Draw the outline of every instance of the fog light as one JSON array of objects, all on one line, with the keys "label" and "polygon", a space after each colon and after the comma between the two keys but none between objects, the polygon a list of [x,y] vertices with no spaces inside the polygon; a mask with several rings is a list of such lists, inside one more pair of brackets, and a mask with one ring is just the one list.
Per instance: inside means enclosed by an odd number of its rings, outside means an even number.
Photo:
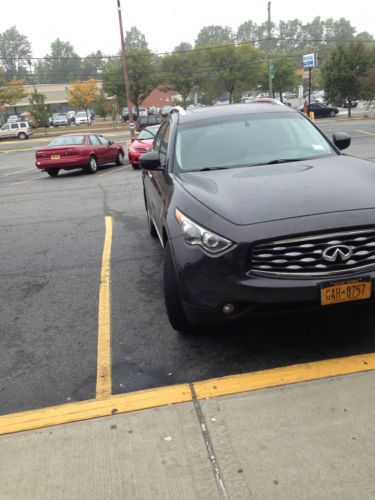
[{"label": "fog light", "polygon": [[231,303],[226,303],[222,308],[223,314],[228,315],[232,315],[235,311],[235,305]]}]

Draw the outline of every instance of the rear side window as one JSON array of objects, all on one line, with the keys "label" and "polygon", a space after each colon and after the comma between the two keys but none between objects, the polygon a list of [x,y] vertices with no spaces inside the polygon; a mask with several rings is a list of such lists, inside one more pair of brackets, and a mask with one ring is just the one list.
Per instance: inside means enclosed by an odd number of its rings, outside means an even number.
[{"label": "rear side window", "polygon": [[21,124],[20,122],[20,127],[23,128],[27,128],[28,125],[26,123],[22,122]]},{"label": "rear side window", "polygon": [[89,141],[91,145],[101,145],[101,143],[96,135],[90,135],[89,137]]}]

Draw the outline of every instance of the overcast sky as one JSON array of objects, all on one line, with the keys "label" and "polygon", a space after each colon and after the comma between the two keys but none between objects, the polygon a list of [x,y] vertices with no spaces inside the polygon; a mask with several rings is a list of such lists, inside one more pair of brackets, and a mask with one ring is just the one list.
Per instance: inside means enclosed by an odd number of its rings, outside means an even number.
[{"label": "overcast sky", "polygon": [[[112,55],[119,50],[120,42],[117,12],[117,0],[2,0],[0,19],[0,33],[14,25],[21,33],[26,35],[31,43],[34,57],[44,57],[49,51],[51,42],[58,38],[65,41],[70,41],[79,55],[84,56],[99,49],[106,55]],[[135,25],[145,35],[151,50],[158,52],[170,51],[182,41],[193,43],[202,26],[215,24],[230,27],[235,30],[243,22],[250,19],[258,24],[267,20],[267,1],[257,1],[231,0],[225,5],[217,0],[189,0],[185,2],[178,0],[147,0],[137,1],[121,0],[125,31]],[[272,21],[287,20],[297,18],[307,23],[317,15],[324,19],[332,17],[337,19],[341,17],[348,19],[358,32],[367,31],[375,36],[375,0],[361,0],[344,2],[340,0],[272,0],[271,5]]]}]

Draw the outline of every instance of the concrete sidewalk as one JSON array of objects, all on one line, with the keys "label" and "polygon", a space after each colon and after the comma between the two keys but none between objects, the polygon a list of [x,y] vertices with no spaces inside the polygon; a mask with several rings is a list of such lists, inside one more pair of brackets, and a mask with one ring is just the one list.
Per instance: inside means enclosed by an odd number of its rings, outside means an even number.
[{"label": "concrete sidewalk", "polygon": [[365,499],[375,497],[375,371],[308,382],[211,399],[180,404],[8,435],[0,437],[0,500],[83,499],[172,499],[289,499]]}]

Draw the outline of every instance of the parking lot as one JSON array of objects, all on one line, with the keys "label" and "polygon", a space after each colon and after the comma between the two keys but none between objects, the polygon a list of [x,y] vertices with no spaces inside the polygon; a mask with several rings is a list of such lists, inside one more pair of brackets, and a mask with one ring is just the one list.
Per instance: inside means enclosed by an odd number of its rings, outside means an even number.
[{"label": "parking lot", "polygon": [[[375,351],[375,316],[369,306],[255,316],[231,327],[206,329],[191,336],[176,333],[169,325],[164,308],[162,288],[162,266],[163,252],[158,241],[148,236],[140,172],[128,167],[103,166],[94,176],[76,170],[53,178],[33,167],[35,149],[46,142],[41,138],[27,141],[0,143],[1,276],[0,328],[0,414],[5,414],[96,398],[98,367],[103,367],[103,376],[111,394],[115,394],[260,370],[300,363]],[[375,126],[373,120],[328,119],[317,122],[329,137],[336,130],[352,134],[352,145],[346,153],[375,161]],[[110,274],[110,287],[107,304],[100,303],[99,292],[103,286],[103,247],[105,240],[111,244],[107,254]],[[128,137],[122,132],[112,132],[108,137],[126,144]],[[110,324],[101,330],[100,323],[110,311]],[[111,350],[110,366],[106,368],[108,345]],[[112,229],[112,238],[108,232],[109,224]]]}]

